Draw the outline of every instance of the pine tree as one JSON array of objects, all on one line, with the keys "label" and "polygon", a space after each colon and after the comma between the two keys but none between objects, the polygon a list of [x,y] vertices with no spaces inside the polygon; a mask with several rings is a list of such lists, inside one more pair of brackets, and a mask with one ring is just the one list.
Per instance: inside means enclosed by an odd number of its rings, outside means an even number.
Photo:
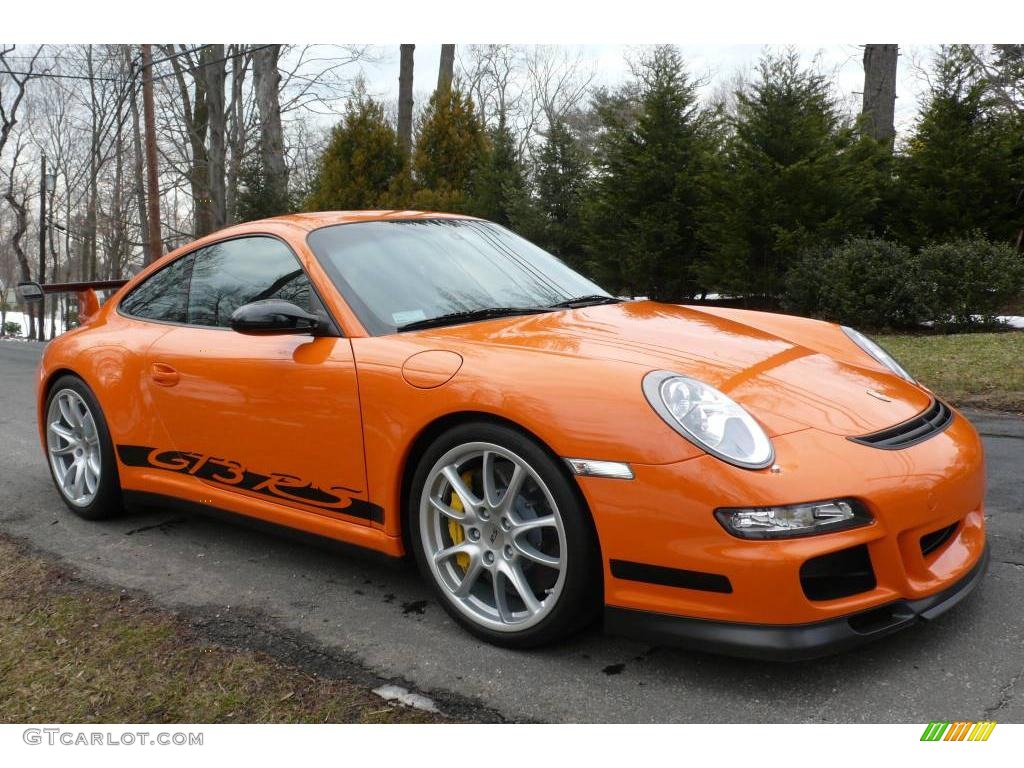
[{"label": "pine tree", "polygon": [[812,70],[803,69],[794,50],[777,55],[767,54],[760,61],[754,81],[737,91],[736,112],[725,149],[715,223],[704,235],[718,244],[714,270],[719,291],[757,293],[773,301],[783,289],[785,273],[799,253],[822,243],[833,243],[867,230],[878,201],[883,154],[880,146],[867,136],[858,137],[854,125],[843,119],[828,78]]},{"label": "pine tree", "polygon": [[968,46],[950,46],[942,48],[934,62],[930,97],[920,116],[899,165],[900,177],[905,196],[900,236],[912,245],[964,236],[978,230],[994,240],[1009,241],[1015,238],[1024,214],[1020,199],[1024,183],[1024,125],[1015,113],[996,108],[990,96],[990,86]]},{"label": "pine tree", "polygon": [[261,157],[257,155],[244,162],[240,169],[238,180],[238,191],[236,197],[236,215],[239,222],[251,221],[276,216],[293,209],[288,197],[283,197],[279,187],[270,183]]},{"label": "pine tree", "polygon": [[514,138],[503,118],[490,133],[489,151],[483,163],[475,185],[472,204],[472,213],[505,226],[511,225],[514,212],[522,205],[527,193],[523,169],[518,156]]},{"label": "pine tree", "polygon": [[411,201],[416,208],[454,212],[470,212],[477,179],[487,156],[488,141],[470,98],[457,87],[435,91],[420,120],[413,162],[414,179],[418,189]]},{"label": "pine tree", "polygon": [[689,77],[677,48],[661,45],[639,63],[637,80],[615,95],[600,97],[596,105],[605,128],[597,147],[598,177],[587,213],[588,245],[599,278],[609,289],[620,289],[668,301],[691,297],[698,289],[697,274],[706,253],[698,237],[700,206],[699,188],[707,163],[710,124],[697,102],[696,83]]},{"label": "pine tree", "polygon": [[557,121],[547,129],[544,143],[539,150],[533,181],[534,197],[520,204],[513,217],[513,224],[519,232],[577,269],[586,269],[586,253],[584,245],[583,216],[584,196],[588,180],[589,164],[580,143],[565,122]]},{"label": "pine tree", "polygon": [[403,167],[403,155],[396,132],[387,120],[382,106],[367,96],[360,84],[353,97],[347,103],[343,120],[333,129],[330,141],[322,156],[313,192],[306,201],[306,210],[350,210],[380,207],[388,204],[390,186]]}]

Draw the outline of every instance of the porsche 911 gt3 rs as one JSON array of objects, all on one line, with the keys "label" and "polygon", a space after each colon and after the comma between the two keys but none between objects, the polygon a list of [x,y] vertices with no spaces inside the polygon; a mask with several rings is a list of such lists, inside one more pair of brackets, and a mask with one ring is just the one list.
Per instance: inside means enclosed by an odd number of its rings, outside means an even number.
[{"label": "porsche 911 gt3 rs", "polygon": [[[48,344],[38,374],[39,433],[57,490],[73,512],[89,520],[114,515],[132,500],[167,501],[216,508],[366,547],[395,557],[412,555],[443,607],[470,632],[493,643],[522,648],[555,641],[603,616],[607,629],[661,642],[748,656],[789,659],[823,655],[934,617],[960,601],[979,581],[986,567],[983,453],[969,421],[913,379],[880,347],[853,329],[809,319],[736,309],[620,300],[526,240],[485,220],[441,214],[378,211],[294,215],[230,227],[171,253],[126,282],[20,287],[26,299],[61,290],[79,291],[81,326]],[[94,288],[119,288],[101,307]]]}]

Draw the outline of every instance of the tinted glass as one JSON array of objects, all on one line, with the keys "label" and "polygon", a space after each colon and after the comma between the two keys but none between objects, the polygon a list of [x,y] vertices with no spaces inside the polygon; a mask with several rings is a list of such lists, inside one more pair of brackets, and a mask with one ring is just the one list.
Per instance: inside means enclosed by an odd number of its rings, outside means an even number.
[{"label": "tinted glass", "polygon": [[190,282],[187,320],[190,324],[229,327],[231,314],[240,306],[255,301],[273,298],[288,300],[306,311],[311,311],[310,284],[297,259],[288,247],[278,240],[267,237],[253,237],[230,240],[204,248],[196,253]]},{"label": "tinted glass", "polygon": [[458,219],[364,222],[325,227],[311,232],[307,241],[353,310],[371,334],[389,333],[406,324],[457,312],[500,307],[545,307],[572,298],[590,295],[607,295],[601,288],[540,248],[493,223]]},{"label": "tinted glass", "polygon": [[189,271],[193,257],[190,255],[177,260],[148,278],[121,301],[119,307],[126,314],[140,318],[170,322],[185,323]]}]

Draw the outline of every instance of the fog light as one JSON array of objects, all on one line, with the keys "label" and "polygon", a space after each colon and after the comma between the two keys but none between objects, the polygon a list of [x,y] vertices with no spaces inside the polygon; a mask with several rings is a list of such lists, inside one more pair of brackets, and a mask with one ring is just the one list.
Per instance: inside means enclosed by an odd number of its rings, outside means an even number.
[{"label": "fog light", "polygon": [[721,509],[715,510],[715,516],[728,532],[738,537],[750,539],[771,539],[796,537],[838,531],[870,524],[873,520],[861,503],[851,499],[840,499],[788,506]]}]

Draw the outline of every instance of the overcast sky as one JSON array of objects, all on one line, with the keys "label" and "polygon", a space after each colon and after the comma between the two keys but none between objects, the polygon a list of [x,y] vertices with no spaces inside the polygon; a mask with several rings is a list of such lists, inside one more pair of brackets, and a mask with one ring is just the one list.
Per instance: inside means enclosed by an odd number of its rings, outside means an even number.
[{"label": "overcast sky", "polygon": [[[706,92],[710,93],[738,71],[748,71],[754,68],[766,46],[750,44],[740,45],[684,44],[679,46],[693,75],[707,80]],[[832,75],[841,96],[859,109],[863,80],[862,47],[855,44],[831,44],[818,47],[803,45],[795,47],[808,65],[815,61],[823,72]],[[914,63],[926,64],[931,51],[929,46],[901,46],[898,72],[896,122],[898,131],[904,131],[912,127],[923,86]],[[569,47],[582,53],[585,59],[593,62],[596,84],[613,86],[629,79],[627,56],[640,52],[637,46],[592,44]],[[362,66],[368,88],[373,95],[385,101],[397,100],[399,57],[399,45],[373,47],[378,61]],[[440,45],[417,45],[415,51],[414,90],[421,99],[426,98],[436,84]]]}]

